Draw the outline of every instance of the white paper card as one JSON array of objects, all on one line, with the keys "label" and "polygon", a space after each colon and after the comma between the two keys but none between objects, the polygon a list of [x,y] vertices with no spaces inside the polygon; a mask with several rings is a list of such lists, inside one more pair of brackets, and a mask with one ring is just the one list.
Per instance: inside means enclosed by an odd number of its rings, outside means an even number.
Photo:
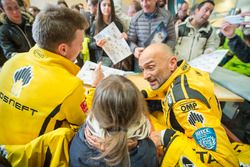
[{"label": "white paper card", "polygon": [[231,24],[242,24],[240,23],[244,22],[244,17],[243,17],[239,15],[233,15],[231,16],[227,16],[223,19],[226,21],[230,23]]},{"label": "white paper card", "polygon": [[[89,61],[86,61],[84,64],[84,65],[81,69],[77,75],[77,77],[84,81],[84,85],[85,84],[91,85],[93,82],[93,75],[94,71],[97,66],[97,64],[93,62]],[[102,66],[102,69],[105,77],[106,77],[112,74],[115,75],[124,75],[127,73],[124,71],[120,70],[104,66]]]},{"label": "white paper card", "polygon": [[193,67],[194,67],[207,72],[210,73],[212,73],[215,69],[217,66],[221,61],[228,51],[229,50],[217,50],[209,54],[204,54],[194,59],[187,63],[189,64]]},{"label": "white paper card", "polygon": [[117,64],[119,62],[132,54],[130,48],[124,38],[121,38],[121,33],[113,21],[111,24],[110,24],[99,33],[95,36],[94,35],[95,40],[105,39],[106,41],[106,42],[103,47],[103,49],[105,52],[110,58],[113,63],[113,64]]}]

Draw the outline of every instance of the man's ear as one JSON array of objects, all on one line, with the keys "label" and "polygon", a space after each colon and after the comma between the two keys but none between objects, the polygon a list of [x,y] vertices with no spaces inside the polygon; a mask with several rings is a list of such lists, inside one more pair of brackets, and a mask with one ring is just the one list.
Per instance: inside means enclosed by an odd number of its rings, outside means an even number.
[{"label": "man's ear", "polygon": [[177,58],[174,56],[173,56],[169,58],[169,68],[171,72],[174,72],[177,67]]},{"label": "man's ear", "polygon": [[64,57],[68,56],[67,55],[67,51],[68,47],[67,44],[63,43],[59,44],[59,45],[57,49],[58,53],[59,54]]}]

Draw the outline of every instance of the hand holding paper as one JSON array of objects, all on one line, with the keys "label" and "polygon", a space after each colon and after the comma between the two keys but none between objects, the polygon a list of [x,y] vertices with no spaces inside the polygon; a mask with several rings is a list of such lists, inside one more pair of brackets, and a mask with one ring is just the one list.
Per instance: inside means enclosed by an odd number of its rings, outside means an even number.
[{"label": "hand holding paper", "polygon": [[111,24],[110,24],[95,36],[94,37],[96,40],[97,41],[105,39],[105,42],[102,41],[96,45],[100,45],[100,47],[102,47],[105,52],[109,57],[113,63],[114,64],[116,64],[132,54],[128,45],[124,38],[121,38],[122,33],[121,33],[113,21]]},{"label": "hand holding paper", "polygon": [[84,84],[92,85],[94,87],[104,78],[112,74],[115,75],[125,75],[126,73],[125,71],[119,70],[112,68],[104,66],[101,65],[101,63],[97,64],[93,62],[89,61],[86,61],[81,69],[77,75],[82,81],[83,79]]},{"label": "hand holding paper", "polygon": [[230,38],[234,37],[235,33],[236,25],[231,24],[227,22],[225,22],[221,27],[221,31],[226,37]]},{"label": "hand holding paper", "polygon": [[140,55],[144,49],[143,47],[139,47],[135,48],[134,56],[138,59],[140,56]]},{"label": "hand holding paper", "polygon": [[95,69],[94,68],[93,75],[93,80],[92,87],[96,87],[100,81],[102,81],[104,77],[103,71],[101,66],[102,64],[100,61]]}]

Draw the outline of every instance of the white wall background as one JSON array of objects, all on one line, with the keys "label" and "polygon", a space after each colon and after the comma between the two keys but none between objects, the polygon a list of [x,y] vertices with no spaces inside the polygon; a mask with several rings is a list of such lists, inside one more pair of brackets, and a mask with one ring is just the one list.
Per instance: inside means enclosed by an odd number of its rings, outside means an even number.
[{"label": "white wall background", "polygon": [[[50,4],[56,4],[57,2],[57,0],[30,0],[30,5],[36,6],[41,9],[45,7],[45,5],[49,3]],[[86,0],[65,0],[69,7],[74,4],[80,3],[84,3],[82,4],[86,5]]]},{"label": "white wall background", "polygon": [[[231,8],[236,6],[237,7],[242,9],[242,11],[250,11],[250,0],[216,0],[217,5],[216,6],[216,10],[220,12],[227,11]],[[48,3],[52,4],[56,4],[57,0],[29,0],[31,5],[33,5],[38,7],[41,9]],[[74,4],[81,3],[82,3],[85,5],[85,9],[87,9],[86,4],[86,0],[65,0],[69,6],[69,7]],[[133,0],[122,0],[124,6],[126,6]],[[186,0],[191,3],[194,0]],[[198,2],[202,0],[196,0]]]}]

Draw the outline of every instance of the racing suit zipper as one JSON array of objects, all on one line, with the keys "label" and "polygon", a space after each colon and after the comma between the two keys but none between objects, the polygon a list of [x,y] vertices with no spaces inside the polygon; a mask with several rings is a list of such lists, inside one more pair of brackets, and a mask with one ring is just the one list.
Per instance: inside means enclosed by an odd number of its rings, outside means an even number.
[{"label": "racing suit zipper", "polygon": [[194,35],[192,42],[189,55],[188,60],[189,62],[192,56],[191,55],[192,51],[195,38],[195,37]]}]

